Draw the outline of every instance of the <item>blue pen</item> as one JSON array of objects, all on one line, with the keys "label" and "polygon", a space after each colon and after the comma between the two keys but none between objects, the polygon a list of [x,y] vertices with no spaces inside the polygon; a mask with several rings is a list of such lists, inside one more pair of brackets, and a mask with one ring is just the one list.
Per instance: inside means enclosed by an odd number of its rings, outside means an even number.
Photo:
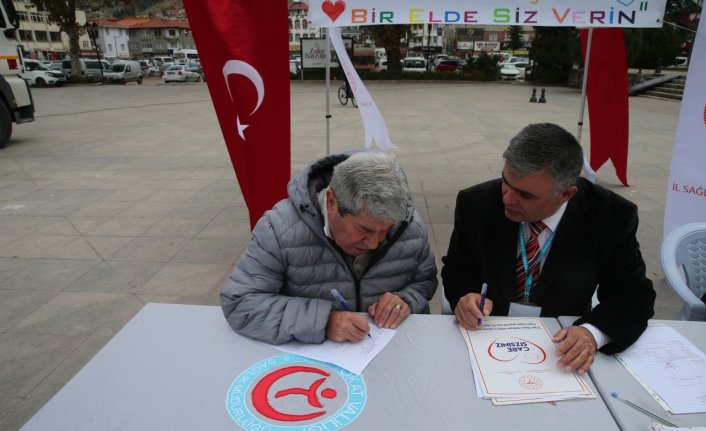
[{"label": "blue pen", "polygon": [[[345,300],[341,294],[334,288],[333,287],[330,291],[334,297],[339,303],[345,311],[349,311],[350,312],[352,311],[345,301]],[[368,332],[367,336],[371,338],[372,338],[370,334]]]},{"label": "blue pen", "polygon": [[[483,310],[487,294],[487,283],[483,283],[481,292],[480,309],[481,313],[483,313]],[[481,323],[481,319],[479,318],[477,322],[477,326],[480,327]]]},{"label": "blue pen", "polygon": [[671,427],[677,428],[678,426],[659,416],[636,404],[619,396],[617,392],[612,392],[611,395],[614,398],[621,401],[626,404],[647,415]]}]

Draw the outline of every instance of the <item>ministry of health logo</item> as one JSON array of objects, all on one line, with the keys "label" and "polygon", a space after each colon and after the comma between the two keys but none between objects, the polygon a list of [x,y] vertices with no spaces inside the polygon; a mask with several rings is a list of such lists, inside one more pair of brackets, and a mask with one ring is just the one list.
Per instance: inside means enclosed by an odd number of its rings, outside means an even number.
[{"label": "ministry of health logo", "polygon": [[230,386],[226,400],[226,407],[233,420],[244,429],[250,431],[268,430],[281,431],[337,430],[354,421],[361,412],[367,399],[367,392],[363,378],[332,364],[321,362],[290,354],[282,354],[256,363],[239,375]]}]

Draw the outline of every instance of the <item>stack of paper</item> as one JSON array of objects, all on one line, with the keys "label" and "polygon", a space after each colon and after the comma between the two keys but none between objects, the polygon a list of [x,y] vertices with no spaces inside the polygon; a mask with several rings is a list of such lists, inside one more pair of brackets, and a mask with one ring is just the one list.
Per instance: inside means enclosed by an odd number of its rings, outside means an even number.
[{"label": "stack of paper", "polygon": [[370,322],[370,336],[365,337],[357,343],[344,342],[340,343],[328,340],[321,344],[309,344],[293,341],[279,345],[273,346],[279,350],[305,357],[334,364],[354,373],[360,375],[367,366],[384,348],[396,334],[396,330],[391,329],[379,328]]},{"label": "stack of paper", "polygon": [[521,318],[489,317],[483,319],[483,326],[480,330],[469,331],[459,326],[467,345],[479,397],[492,399],[494,404],[499,405],[554,401],[576,398],[595,398],[594,394],[580,375],[557,368],[554,353],[557,347],[551,340],[552,336],[540,318]]},{"label": "stack of paper", "polygon": [[673,328],[666,326],[649,327],[631,347],[616,355],[626,368],[645,388],[665,410],[675,414],[696,413],[706,413],[706,355]]}]

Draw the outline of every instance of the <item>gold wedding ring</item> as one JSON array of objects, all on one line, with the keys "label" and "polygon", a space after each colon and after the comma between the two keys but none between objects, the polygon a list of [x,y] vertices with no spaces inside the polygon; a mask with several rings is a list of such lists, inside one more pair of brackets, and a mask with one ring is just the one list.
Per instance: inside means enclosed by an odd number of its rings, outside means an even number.
[{"label": "gold wedding ring", "polygon": [[398,303],[399,304],[396,304],[393,308],[393,310],[396,310],[401,311],[402,309],[402,305]]}]

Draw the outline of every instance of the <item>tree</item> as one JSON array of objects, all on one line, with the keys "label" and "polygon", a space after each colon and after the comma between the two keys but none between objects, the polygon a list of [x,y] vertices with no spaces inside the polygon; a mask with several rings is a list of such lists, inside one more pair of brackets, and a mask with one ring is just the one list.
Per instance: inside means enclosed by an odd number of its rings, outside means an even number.
[{"label": "tree", "polygon": [[673,26],[679,36],[682,43],[682,50],[679,54],[690,57],[691,51],[695,37],[699,22],[699,15],[702,8],[697,3],[690,0],[668,0],[666,6],[664,20],[665,24]]},{"label": "tree", "polygon": [[84,31],[81,24],[77,22],[76,15],[76,10],[94,11],[106,7],[114,7],[120,4],[131,4],[131,0],[31,0],[34,7],[39,11],[47,12],[49,21],[58,25],[61,31],[65,32],[68,36],[69,42],[69,51],[72,67],[72,75],[79,76],[80,72],[79,56],[80,56],[79,36]]},{"label": "tree", "polygon": [[523,47],[524,43],[522,31],[522,26],[509,26],[506,30],[509,36],[509,46],[512,51],[513,57],[515,55],[515,51]]},{"label": "tree", "polygon": [[661,28],[641,29],[624,29],[624,36],[628,65],[630,67],[642,69],[658,69],[666,66],[673,65],[676,57],[679,53],[681,45],[681,40],[675,28],[669,25],[665,25]]},{"label": "tree", "polygon": [[499,68],[499,64],[500,56],[496,55],[489,55],[486,51],[481,51],[479,57],[470,57],[463,71],[475,75],[477,80],[493,81],[498,79],[500,75]]},{"label": "tree", "polygon": [[535,27],[536,36],[530,51],[530,56],[535,63],[532,76],[534,80],[545,83],[566,83],[574,64],[581,62],[581,46],[576,28],[560,27]]},{"label": "tree", "polygon": [[376,46],[385,48],[388,62],[388,73],[394,74],[401,73],[402,69],[401,62],[401,55],[402,39],[407,38],[408,25],[379,25],[375,26],[369,26],[363,27],[362,31],[371,39],[375,42]]}]

